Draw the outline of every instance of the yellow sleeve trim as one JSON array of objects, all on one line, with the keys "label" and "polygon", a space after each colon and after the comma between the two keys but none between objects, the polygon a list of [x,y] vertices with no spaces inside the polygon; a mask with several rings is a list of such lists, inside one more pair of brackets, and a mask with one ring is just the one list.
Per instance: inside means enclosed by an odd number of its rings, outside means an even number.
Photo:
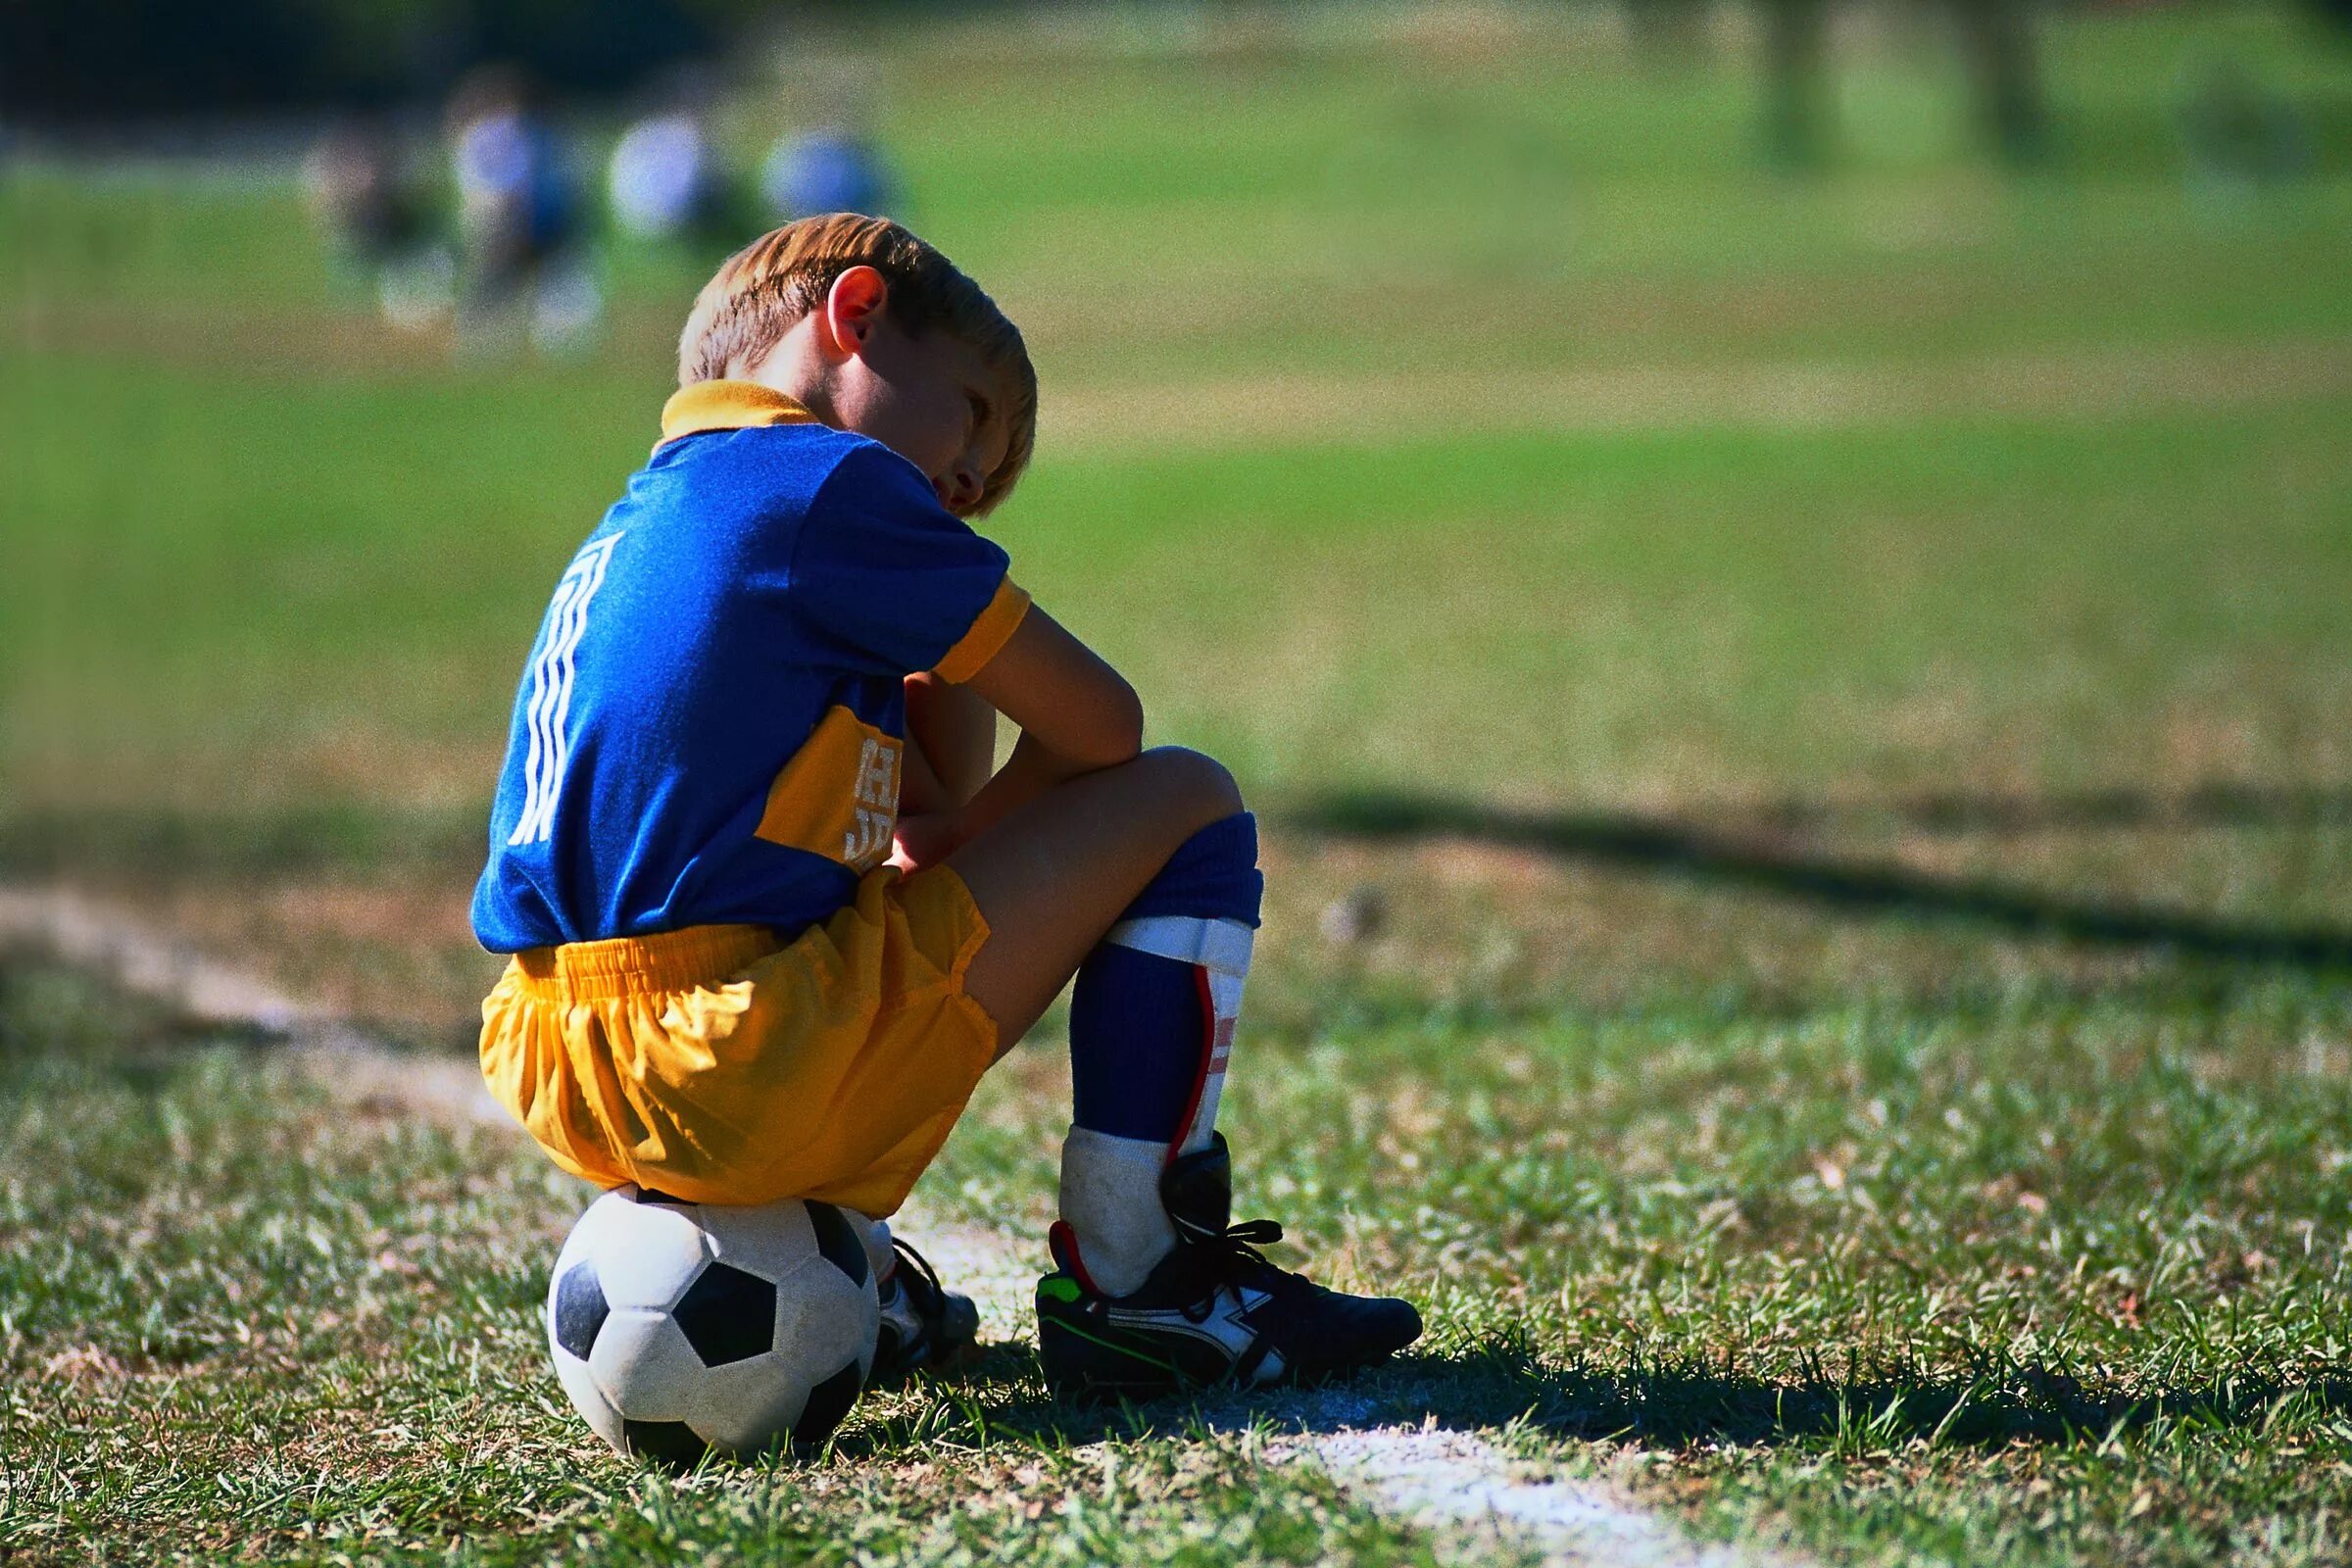
[{"label": "yellow sleeve trim", "polygon": [[1007,577],[1003,580],[989,604],[976,618],[967,632],[953,646],[934,668],[943,680],[958,684],[968,680],[989,662],[1016,631],[1032,604],[1031,597]]}]

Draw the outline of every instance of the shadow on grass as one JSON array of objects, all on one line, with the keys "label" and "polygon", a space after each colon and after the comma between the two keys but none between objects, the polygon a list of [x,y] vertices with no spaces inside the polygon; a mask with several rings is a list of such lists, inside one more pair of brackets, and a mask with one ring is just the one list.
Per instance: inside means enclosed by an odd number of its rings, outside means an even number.
[{"label": "shadow on grass", "polygon": [[1889,823],[1920,834],[1995,836],[2053,831],[2201,831],[2219,829],[2306,829],[2352,827],[2352,787],[2275,787],[2215,783],[2169,795],[2134,789],[2110,789],[2036,795],[2009,795],[1975,792],[1928,792],[1888,802],[1823,803],[1788,799],[1741,814],[1762,826],[1779,830],[1811,831]]},{"label": "shadow on grass", "polygon": [[[2165,948],[2197,956],[2352,969],[2352,928],[2284,926],[2213,919],[2189,911],[2073,901],[2000,880],[1935,877],[1886,865],[1793,852],[1756,842],[1758,836],[1893,826],[1914,834],[1991,837],[2049,831],[2201,831],[2223,829],[2352,829],[2352,787],[2282,788],[2215,784],[2173,795],[2121,789],[2035,796],[1935,792],[1885,802],[1830,803],[1787,800],[1738,811],[1745,835],[1667,817],[1605,811],[1515,811],[1458,798],[1383,789],[1310,795],[1276,816],[1283,826],[1308,834],[1378,842],[1455,837],[1544,853],[1559,858],[1739,885],[1856,912],[1968,921],[2024,934],[2113,946]],[[0,816],[0,873],[23,876],[162,872],[238,878],[367,872],[393,866],[431,865],[470,877],[483,852],[488,804],[416,809],[325,802],[279,811],[202,813],[107,809]]]},{"label": "shadow on grass", "polygon": [[874,1424],[839,1440],[837,1451],[850,1458],[881,1458],[946,1435],[1057,1446],[1253,1429],[1306,1436],[1403,1426],[1489,1433],[1515,1426],[1558,1437],[1677,1448],[1700,1445],[1766,1446],[1826,1441],[1851,1451],[1886,1449],[1919,1440],[1977,1447],[2090,1443],[2170,1421],[2211,1428],[2267,1426],[2295,1404],[2311,1417],[2352,1409],[2352,1375],[2286,1378],[2253,1372],[2222,1382],[2129,1390],[2117,1383],[2086,1382],[2043,1364],[1993,1357],[1959,1373],[1886,1371],[1837,1378],[1818,1367],[1801,1379],[1775,1381],[1700,1364],[1632,1366],[1622,1371],[1544,1367],[1521,1350],[1501,1346],[1455,1355],[1409,1354],[1327,1387],[1248,1394],[1220,1390],[1137,1403],[1090,1404],[1047,1396],[1033,1348],[999,1344],[961,1378],[935,1386],[940,1396],[914,1415]]},{"label": "shadow on grass", "polygon": [[[1312,799],[1283,816],[1285,825],[1306,832],[1378,841],[1453,837],[1543,853],[1564,860],[1641,870],[1700,882],[1740,886],[1854,913],[1964,922],[2019,935],[2105,946],[2160,950],[2200,958],[2327,970],[2352,969],[2352,929],[2231,921],[2181,910],[2072,900],[1998,879],[1937,877],[1901,868],[1766,847],[1672,819],[1625,813],[1515,811],[1468,801],[1399,792],[1347,792]],[[2075,803],[2082,825],[2119,826],[2157,821],[2329,824],[2352,819],[2347,801],[2332,794],[2281,797],[2262,811],[2263,797],[2251,792],[2216,793],[2195,810],[2130,796],[2083,797]],[[1925,808],[1928,819],[1960,825],[1974,818],[2022,824],[2031,818],[2022,803],[1953,797]],[[1787,806],[1766,822],[1797,825]]]}]

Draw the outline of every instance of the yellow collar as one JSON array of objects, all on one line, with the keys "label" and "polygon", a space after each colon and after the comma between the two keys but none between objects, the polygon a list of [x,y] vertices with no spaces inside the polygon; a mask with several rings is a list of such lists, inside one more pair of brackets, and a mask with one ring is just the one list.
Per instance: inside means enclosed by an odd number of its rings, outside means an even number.
[{"label": "yellow collar", "polygon": [[716,430],[815,422],[814,416],[795,400],[768,386],[752,381],[721,379],[697,383],[680,389],[667,400],[662,415],[662,439],[663,443],[688,435]]}]

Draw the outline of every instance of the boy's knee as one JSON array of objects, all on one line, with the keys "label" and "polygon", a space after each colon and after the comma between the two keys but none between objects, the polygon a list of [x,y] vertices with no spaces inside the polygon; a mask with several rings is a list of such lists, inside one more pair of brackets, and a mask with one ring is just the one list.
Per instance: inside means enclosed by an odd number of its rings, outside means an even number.
[{"label": "boy's knee", "polygon": [[1231,773],[1222,763],[1204,754],[1182,747],[1168,746],[1150,749],[1139,756],[1136,764],[1151,767],[1182,813],[1203,825],[1244,810],[1242,792]]}]

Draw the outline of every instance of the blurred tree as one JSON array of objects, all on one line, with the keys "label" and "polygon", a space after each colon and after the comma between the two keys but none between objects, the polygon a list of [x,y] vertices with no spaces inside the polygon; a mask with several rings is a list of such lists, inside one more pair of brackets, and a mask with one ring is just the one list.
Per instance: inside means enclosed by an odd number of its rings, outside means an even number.
[{"label": "blurred tree", "polygon": [[2010,167],[2024,167],[2040,162],[2047,150],[2047,124],[2033,35],[2034,18],[2029,0],[1953,0],[1961,32],[1963,54],[1972,81],[1981,132],[1993,152]]},{"label": "blurred tree", "polygon": [[[1948,0],[1973,96],[1980,132],[1992,152],[2012,168],[2039,163],[2048,148],[2048,122],[2042,97],[2034,37],[2037,0]],[[1827,100],[1828,0],[1764,0],[1766,95],[1764,135],[1767,152],[1778,162],[1792,168],[1814,167],[1827,155],[1831,127]]]},{"label": "blurred tree", "polygon": [[1775,161],[1792,169],[1817,166],[1827,150],[1826,74],[1826,0],[1764,0],[1767,87],[1765,134],[1766,151]]},{"label": "blurred tree", "polygon": [[53,122],[385,102],[442,91],[470,66],[489,59],[511,60],[556,90],[602,92],[625,87],[683,56],[708,52],[763,9],[752,0],[7,0],[0,4],[0,113],[12,119]]}]

